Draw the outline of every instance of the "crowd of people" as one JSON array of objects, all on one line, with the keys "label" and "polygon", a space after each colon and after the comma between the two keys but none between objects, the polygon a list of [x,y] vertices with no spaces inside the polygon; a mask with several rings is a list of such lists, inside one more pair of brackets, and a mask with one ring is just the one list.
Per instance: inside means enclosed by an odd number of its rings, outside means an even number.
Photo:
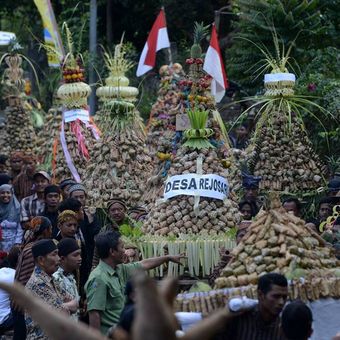
[{"label": "crowd of people", "polygon": [[[104,334],[119,338],[119,328],[130,333],[134,312],[134,295],[130,280],[133,272],[139,268],[149,270],[171,261],[180,264],[185,255],[165,256],[141,260],[136,249],[128,249],[119,234],[119,227],[126,225],[136,228],[145,218],[148,212],[143,206],[127,207],[126,203],[118,197],[110,200],[105,209],[90,209],[87,204],[87,195],[86,188],[68,177],[57,184],[47,172],[37,169],[37,159],[32,155],[15,152],[8,158],[0,156],[0,256],[1,260],[0,282],[12,283],[16,280],[48,305],[69,315],[76,321],[84,322]],[[40,325],[11,300],[6,292],[0,290],[0,335],[13,331],[13,339],[48,339]],[[329,182],[327,196],[320,200],[316,215],[307,220],[307,226],[313,229],[326,239],[330,246],[334,246],[339,257],[340,217],[334,219],[331,229],[323,224],[333,213],[333,207],[340,203],[340,178],[336,177]],[[241,240],[253,218],[263,206],[263,200],[259,193],[259,184],[260,178],[244,174],[243,179],[244,195],[238,207],[244,219],[237,228],[237,243]],[[277,286],[279,291],[273,294],[281,300],[275,311],[268,311],[261,317],[271,319],[272,313],[277,316],[283,308],[287,295],[287,283],[283,276],[270,276],[264,288],[259,282],[259,292],[263,292],[263,300],[259,294],[259,312],[269,292]],[[222,335],[214,334],[220,339],[251,339],[247,334],[258,327],[256,310],[239,319],[240,324],[233,322],[231,327],[222,331]],[[287,308],[281,319],[283,331],[285,323],[292,322],[294,313],[306,314],[305,319],[311,324],[311,316],[304,306],[298,304]],[[301,204],[298,198],[290,197],[283,202],[284,209],[301,218]],[[278,329],[276,324],[268,330],[260,328],[266,335],[260,339],[282,339],[277,335]],[[222,250],[221,261],[225,261],[221,268],[230,260],[228,250]],[[274,308],[275,304],[274,297],[268,297],[266,308]],[[218,267],[210,277],[211,283],[219,274]],[[306,339],[309,337],[291,337],[287,335],[285,339]],[[304,334],[311,332],[311,326],[306,327]],[[290,334],[288,328],[284,334]]]}]

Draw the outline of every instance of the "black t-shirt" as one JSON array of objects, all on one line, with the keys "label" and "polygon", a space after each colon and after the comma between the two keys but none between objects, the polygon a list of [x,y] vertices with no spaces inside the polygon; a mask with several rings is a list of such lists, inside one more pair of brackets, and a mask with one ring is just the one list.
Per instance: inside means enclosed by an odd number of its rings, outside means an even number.
[{"label": "black t-shirt", "polygon": [[43,216],[47,218],[51,221],[52,227],[52,238],[56,238],[57,234],[58,236],[59,230],[57,226],[58,212],[58,211],[53,212],[49,212],[45,209],[41,216]]},{"label": "black t-shirt", "polygon": [[121,314],[120,319],[117,326],[118,326],[122,328],[129,333],[131,332],[132,324],[133,324],[135,307],[133,303],[129,303],[131,304],[126,304]]}]

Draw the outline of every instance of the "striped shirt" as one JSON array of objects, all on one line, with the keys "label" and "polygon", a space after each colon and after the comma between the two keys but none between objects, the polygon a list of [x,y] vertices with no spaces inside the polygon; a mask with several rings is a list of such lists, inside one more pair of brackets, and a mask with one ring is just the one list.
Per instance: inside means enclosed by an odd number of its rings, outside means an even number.
[{"label": "striped shirt", "polygon": [[267,323],[262,319],[260,314],[257,308],[253,310],[248,312],[247,312],[232,320],[230,322],[225,328],[214,340],[283,340],[285,339],[282,333],[280,326],[280,318],[278,317],[272,322]]},{"label": "striped shirt", "polygon": [[45,207],[45,202],[42,200],[38,199],[38,197],[36,193],[32,195],[24,198],[23,198],[21,202],[21,210],[20,221],[22,222],[26,222],[30,221],[33,217],[38,216],[43,214]]},{"label": "striped shirt", "polygon": [[29,242],[31,243],[26,244],[23,249],[18,260],[17,267],[16,266],[15,280],[19,282],[23,285],[25,286],[33,272],[35,265],[34,259],[33,257],[32,250],[33,242]]}]

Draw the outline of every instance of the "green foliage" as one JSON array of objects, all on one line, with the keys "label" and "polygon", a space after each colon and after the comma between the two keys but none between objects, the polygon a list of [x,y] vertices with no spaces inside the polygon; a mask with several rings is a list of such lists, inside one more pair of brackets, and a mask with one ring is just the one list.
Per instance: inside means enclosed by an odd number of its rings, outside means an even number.
[{"label": "green foliage", "polygon": [[136,224],[134,227],[132,227],[128,224],[123,224],[119,227],[119,231],[121,235],[126,237],[130,239],[134,239],[139,238],[143,235],[141,228],[141,226]]},{"label": "green foliage", "polygon": [[[334,118],[325,117],[323,120],[323,125],[326,126],[326,131],[319,126],[314,124],[307,119],[305,119],[307,128],[310,132],[311,139],[318,152],[338,158],[340,157],[340,151],[339,147],[340,139],[340,126],[339,128],[340,117],[340,50],[334,47],[328,47],[328,48],[314,51],[315,57],[306,67],[305,71],[298,81],[297,91],[303,95],[312,95],[316,98],[313,100],[334,116]],[[315,115],[319,115],[318,110],[312,109]],[[331,147],[327,147],[327,138]],[[305,112],[305,118],[309,115]]]},{"label": "green foliage", "polygon": [[295,47],[291,56],[301,68],[309,63],[313,58],[313,49],[322,48],[335,44],[339,39],[336,33],[336,20],[338,20],[336,14],[340,9],[339,2],[327,0],[323,1],[317,0],[304,1],[298,0],[256,0],[252,1],[244,0],[236,0],[232,3],[235,16],[234,26],[235,30],[233,44],[230,50],[226,51],[226,55],[229,77],[241,85],[249,93],[254,93],[259,90],[262,83],[262,79],[253,79],[254,66],[261,58],[261,52],[257,50],[255,46],[243,39],[236,39],[240,37],[248,39],[256,43],[263,43],[273,54],[275,47],[272,43],[272,27],[275,27],[279,37],[281,38],[286,46],[293,42],[296,37]]}]

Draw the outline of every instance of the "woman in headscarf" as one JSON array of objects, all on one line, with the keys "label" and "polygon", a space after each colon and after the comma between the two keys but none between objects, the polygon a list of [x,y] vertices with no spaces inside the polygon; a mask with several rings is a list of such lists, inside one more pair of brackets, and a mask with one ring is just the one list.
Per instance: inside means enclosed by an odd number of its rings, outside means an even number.
[{"label": "woman in headscarf", "polygon": [[20,205],[14,194],[12,185],[8,184],[4,184],[0,186],[0,250],[8,252],[14,244],[18,244],[22,243],[23,231],[20,224]]},{"label": "woman in headscarf", "polygon": [[[34,270],[35,263],[32,252],[32,247],[35,242],[42,239],[47,239],[51,238],[52,234],[52,225],[49,219],[45,217],[41,216],[36,216],[30,221],[30,225],[29,234],[26,242],[24,245],[17,264],[15,276],[15,280],[19,282],[24,286],[25,286]],[[14,328],[14,339],[26,339],[26,328],[24,314],[20,311],[15,309],[13,310]]]}]

